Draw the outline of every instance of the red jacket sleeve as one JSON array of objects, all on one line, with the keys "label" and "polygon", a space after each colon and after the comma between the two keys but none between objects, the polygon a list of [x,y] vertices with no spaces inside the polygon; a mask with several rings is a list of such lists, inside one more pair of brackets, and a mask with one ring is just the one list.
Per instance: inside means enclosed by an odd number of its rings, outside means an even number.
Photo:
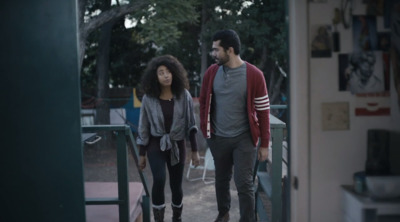
[{"label": "red jacket sleeve", "polygon": [[254,116],[255,115],[256,123],[252,122],[251,123],[253,138],[256,142],[259,136],[260,140],[260,147],[268,147],[270,138],[270,119],[269,121],[270,107],[269,98],[264,76],[262,72],[257,68],[254,65],[248,64],[249,68],[249,72],[251,73],[251,79],[248,86],[251,90],[249,103],[252,104],[250,108]]},{"label": "red jacket sleeve", "polygon": [[200,128],[205,138],[207,138],[207,131],[208,117],[210,108],[212,92],[213,82],[214,78],[219,66],[216,64],[214,64],[208,68],[204,75],[200,92],[199,100],[200,108]]}]

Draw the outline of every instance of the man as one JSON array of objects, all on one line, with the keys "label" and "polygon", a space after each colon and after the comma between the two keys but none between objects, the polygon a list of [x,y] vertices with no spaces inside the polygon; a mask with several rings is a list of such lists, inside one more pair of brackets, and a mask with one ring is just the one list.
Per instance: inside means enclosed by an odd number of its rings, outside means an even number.
[{"label": "man", "polygon": [[[204,76],[200,96],[200,124],[202,132],[206,138],[214,159],[215,169],[215,185],[218,210],[218,215],[215,222],[229,221],[230,198],[230,181],[234,172],[234,181],[238,191],[240,211],[240,222],[255,222],[255,210],[254,187],[252,178],[256,155],[259,161],[263,161],[267,159],[270,134],[269,117],[269,99],[263,73],[253,65],[242,60],[240,56],[240,40],[236,32],[232,30],[222,30],[214,33],[211,56],[217,62],[208,68]],[[260,138],[260,147],[257,154],[257,144]]]}]

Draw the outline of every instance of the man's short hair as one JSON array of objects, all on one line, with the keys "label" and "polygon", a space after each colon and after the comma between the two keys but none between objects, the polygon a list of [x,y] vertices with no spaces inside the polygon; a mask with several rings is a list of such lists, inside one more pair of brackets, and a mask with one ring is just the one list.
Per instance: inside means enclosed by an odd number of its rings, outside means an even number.
[{"label": "man's short hair", "polygon": [[237,55],[241,54],[240,53],[241,44],[240,39],[238,35],[234,30],[228,29],[227,30],[223,30],[217,31],[214,35],[212,39],[212,41],[216,41],[220,40],[220,46],[224,48],[226,50],[228,50],[229,47],[232,47],[234,49],[234,53]]}]

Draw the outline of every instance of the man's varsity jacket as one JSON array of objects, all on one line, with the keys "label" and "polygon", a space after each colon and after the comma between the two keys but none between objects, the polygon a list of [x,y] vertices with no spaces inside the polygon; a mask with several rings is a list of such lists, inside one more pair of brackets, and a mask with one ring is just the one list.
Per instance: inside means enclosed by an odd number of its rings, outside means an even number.
[{"label": "man's varsity jacket", "polygon": [[[247,77],[247,112],[254,146],[256,146],[258,142],[258,138],[261,138],[261,142],[260,147],[269,147],[270,131],[270,126],[269,119],[270,107],[268,94],[263,73],[256,67],[246,61]],[[200,127],[203,134],[206,138],[211,138],[211,133],[213,133],[213,129],[211,127],[211,116],[210,114],[212,109],[211,104],[213,93],[213,82],[219,67],[217,64],[213,64],[206,70],[203,80],[199,99],[200,105]]]}]

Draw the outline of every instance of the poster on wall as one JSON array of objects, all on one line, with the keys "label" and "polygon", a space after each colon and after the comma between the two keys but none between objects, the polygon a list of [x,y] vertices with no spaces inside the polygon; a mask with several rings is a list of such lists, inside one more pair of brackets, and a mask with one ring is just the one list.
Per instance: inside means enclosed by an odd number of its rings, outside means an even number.
[{"label": "poster on wall", "polygon": [[350,128],[349,107],[349,103],[347,102],[335,102],[331,103],[322,103],[321,106],[322,128],[322,130],[326,131],[329,130],[347,130]]},{"label": "poster on wall", "polygon": [[378,38],[377,33],[376,16],[356,15],[354,16],[353,17],[353,21],[352,25],[353,29],[353,51],[356,52],[364,51],[377,50],[378,48]]},{"label": "poster on wall", "polygon": [[314,58],[322,58],[331,57],[332,55],[332,38],[331,40],[332,32],[332,26],[330,25],[313,25],[311,29],[311,57]]},{"label": "poster on wall", "polygon": [[395,89],[396,90],[397,102],[400,108],[400,32],[397,31],[400,30],[400,0],[394,0],[392,10],[393,10],[391,14],[392,30],[398,30],[396,31],[392,31],[391,34],[391,56],[393,78]]},{"label": "poster on wall", "polygon": [[348,91],[350,90],[349,81],[350,75],[349,62],[349,54],[340,54],[338,55],[339,71],[339,91]]},{"label": "poster on wall", "polygon": [[356,94],[355,111],[355,115],[358,116],[386,116],[390,115],[390,93],[391,92],[387,91],[386,92],[376,93],[368,93]]},{"label": "poster on wall", "polygon": [[386,64],[384,67],[384,57],[382,52],[378,51],[368,51],[364,52],[356,52],[349,54],[338,54],[339,70],[339,91],[351,91],[352,94],[363,93],[384,92],[382,91],[388,90],[388,83],[390,76],[385,72]]},{"label": "poster on wall", "polygon": [[384,87],[385,91],[390,91],[390,53],[386,52],[382,52],[383,69],[384,79]]}]

